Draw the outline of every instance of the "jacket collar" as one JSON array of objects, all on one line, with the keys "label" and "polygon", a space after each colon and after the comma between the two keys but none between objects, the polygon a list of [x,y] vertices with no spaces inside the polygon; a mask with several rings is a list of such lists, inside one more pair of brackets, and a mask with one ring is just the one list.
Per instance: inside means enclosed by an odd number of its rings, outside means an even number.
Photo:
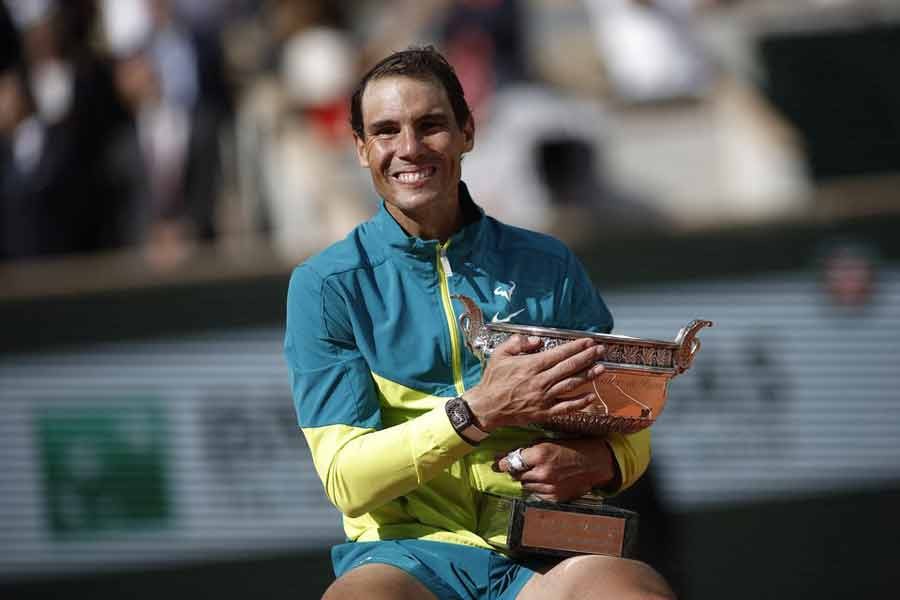
[{"label": "jacket collar", "polygon": [[[407,234],[388,211],[383,200],[380,209],[373,218],[375,232],[392,255],[404,255],[414,259],[433,261],[439,244],[438,240],[425,240]],[[448,255],[458,257],[468,256],[477,245],[482,236],[486,220],[483,209],[475,204],[464,182],[459,183],[459,198],[465,214],[474,215],[471,220],[449,238],[447,246]]]}]

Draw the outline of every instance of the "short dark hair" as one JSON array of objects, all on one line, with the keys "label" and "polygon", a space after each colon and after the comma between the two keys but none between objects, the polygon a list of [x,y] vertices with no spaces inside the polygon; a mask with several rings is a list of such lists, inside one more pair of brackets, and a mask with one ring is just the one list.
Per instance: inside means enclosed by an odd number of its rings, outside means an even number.
[{"label": "short dark hair", "polygon": [[463,88],[452,66],[432,45],[420,47],[413,47],[393,53],[376,64],[361,78],[351,97],[350,110],[350,122],[353,132],[362,139],[365,135],[362,111],[362,97],[369,81],[392,76],[401,76],[424,80],[434,80],[441,84],[446,92],[459,128],[463,128],[471,116],[471,112],[465,97]]}]

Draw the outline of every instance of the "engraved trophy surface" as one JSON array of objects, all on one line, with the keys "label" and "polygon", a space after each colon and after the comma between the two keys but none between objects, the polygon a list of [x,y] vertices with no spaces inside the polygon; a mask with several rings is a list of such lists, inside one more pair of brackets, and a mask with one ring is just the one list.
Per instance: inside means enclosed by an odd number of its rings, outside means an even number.
[{"label": "engraved trophy surface", "polygon": [[666,402],[668,381],[689,369],[701,345],[696,336],[700,329],[714,325],[710,320],[694,320],[680,330],[672,342],[582,331],[501,323],[485,323],[482,312],[471,298],[456,295],[467,311],[458,318],[467,346],[484,364],[497,346],[515,334],[539,337],[543,343],[540,352],[579,338],[592,338],[606,347],[604,359],[598,362],[604,365],[605,372],[585,386],[573,390],[569,395],[574,396],[593,390],[596,396],[593,404],[587,408],[536,425],[549,431],[587,435],[603,435],[610,432],[633,433],[650,426],[662,411]]},{"label": "engraved trophy surface", "polygon": [[[594,402],[586,408],[533,425],[557,436],[603,436],[609,433],[635,433],[651,425],[665,408],[669,380],[689,369],[701,345],[696,333],[714,324],[707,320],[694,320],[680,330],[672,342],[592,332],[502,323],[486,323],[481,310],[470,297],[456,295],[467,310],[458,318],[467,346],[484,364],[497,346],[513,335],[535,336],[543,340],[538,352],[581,338],[595,339],[605,347],[605,355],[599,363],[604,366],[603,374],[568,394],[574,396],[593,390]],[[637,529],[637,513],[603,504],[600,496],[588,495],[566,503],[554,503],[536,498],[507,498],[500,500],[509,514],[506,550],[514,554],[540,554],[556,556],[568,556],[587,553],[629,557],[634,552]]]}]

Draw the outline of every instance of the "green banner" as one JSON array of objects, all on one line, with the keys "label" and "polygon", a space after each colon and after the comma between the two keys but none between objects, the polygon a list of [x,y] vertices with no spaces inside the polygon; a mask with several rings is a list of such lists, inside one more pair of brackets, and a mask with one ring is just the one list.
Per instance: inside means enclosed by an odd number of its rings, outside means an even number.
[{"label": "green banner", "polygon": [[160,403],[144,397],[122,397],[112,403],[100,405],[94,400],[68,399],[65,407],[55,406],[42,409],[35,414],[36,439],[40,449],[48,527],[55,538],[63,538],[109,532],[161,529],[170,522],[171,506],[167,481],[167,429]]}]

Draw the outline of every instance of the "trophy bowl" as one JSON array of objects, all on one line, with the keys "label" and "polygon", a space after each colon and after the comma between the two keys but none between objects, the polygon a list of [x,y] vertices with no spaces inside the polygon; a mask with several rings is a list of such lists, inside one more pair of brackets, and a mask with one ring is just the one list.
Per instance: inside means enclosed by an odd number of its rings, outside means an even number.
[{"label": "trophy bowl", "polygon": [[471,298],[461,295],[455,295],[467,310],[458,319],[468,347],[484,364],[497,347],[513,335],[535,336],[542,340],[542,346],[536,351],[546,350],[576,339],[589,338],[596,340],[605,347],[605,355],[599,363],[606,368],[602,374],[567,395],[572,396],[594,391],[594,401],[586,408],[533,425],[552,432],[585,435],[604,435],[611,432],[634,433],[651,425],[665,407],[669,380],[687,370],[691,365],[701,345],[696,336],[700,329],[714,325],[710,320],[694,320],[680,330],[673,342],[591,332],[505,323],[485,323],[482,312]]}]

